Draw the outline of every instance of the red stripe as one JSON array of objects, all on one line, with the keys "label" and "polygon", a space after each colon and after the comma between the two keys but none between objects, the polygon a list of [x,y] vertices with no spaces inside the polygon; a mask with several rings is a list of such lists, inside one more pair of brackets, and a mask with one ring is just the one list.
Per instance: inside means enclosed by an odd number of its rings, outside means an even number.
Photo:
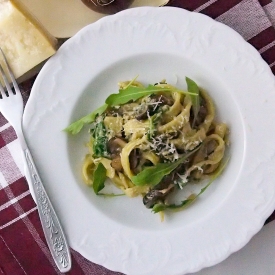
[{"label": "red stripe", "polygon": [[267,45],[275,40],[275,32],[273,27],[271,26],[254,37],[247,41],[251,44],[258,50],[259,50],[265,46],[266,45]]},{"label": "red stripe", "polygon": [[264,7],[264,6],[269,4],[272,3],[272,0],[258,0],[261,6]]},{"label": "red stripe", "polygon": [[[7,228],[4,228],[1,233],[6,242],[10,249],[13,253],[17,260],[28,275],[35,275],[40,274],[55,275],[57,274],[54,269],[49,262],[47,258],[39,246],[34,239],[32,235],[22,220],[18,221]],[[11,270],[10,274],[25,274],[23,273],[16,273],[15,270]],[[12,267],[13,269],[16,267]]]},{"label": "red stripe", "polygon": [[[32,198],[30,194],[27,195],[27,196],[20,199],[1,211],[0,214],[0,226],[3,226],[8,223],[19,217],[21,215],[36,207],[36,205]],[[11,188],[8,186],[2,190],[0,191],[4,191],[6,193],[9,200],[14,199],[15,197],[13,193]],[[21,193],[17,194],[20,195]]]},{"label": "red stripe", "polygon": [[272,47],[266,51],[261,54],[261,55],[265,61],[269,64],[273,63],[275,60],[275,46]]},{"label": "red stripe", "polygon": [[24,212],[19,214],[21,214],[25,213],[32,209],[36,207],[36,205],[30,194],[27,195],[27,196],[21,199],[17,202],[21,207],[23,211]]},{"label": "red stripe", "polygon": [[18,217],[18,213],[12,205],[10,205],[10,206],[4,209],[0,212],[0,227],[5,225],[11,221],[17,218]]},{"label": "red stripe", "polygon": [[189,1],[175,0],[171,0],[173,1],[169,1],[168,5],[165,6],[171,6],[176,7],[183,8],[190,11],[193,11],[204,4],[208,2],[208,0],[202,0],[192,1],[194,0]]},{"label": "red stripe", "polygon": [[240,0],[219,0],[209,6],[203,10],[202,9],[202,13],[214,18],[214,19],[223,14],[241,2],[243,2]]},{"label": "red stripe", "polygon": [[13,183],[9,185],[10,189],[15,197],[16,197],[25,192],[29,190],[29,188],[25,178],[23,177],[17,180]]},{"label": "red stripe", "polygon": [[6,275],[11,274],[18,274],[16,275],[24,274],[24,272],[20,265],[16,260],[5,241],[3,237],[0,234],[0,274]]},{"label": "red stripe", "polygon": [[3,138],[0,132],[0,148],[4,148],[2,147],[6,146],[5,140]]},{"label": "red stripe", "polygon": [[9,201],[9,198],[8,198],[4,188],[0,190],[0,206],[4,204]]},{"label": "red stripe", "polygon": [[[11,199],[15,197],[17,197],[23,193],[29,190],[25,178],[21,178],[8,186],[0,190],[0,206],[5,204],[6,203]],[[10,193],[11,198],[8,197],[7,193]]]},{"label": "red stripe", "polygon": [[1,132],[1,135],[6,144],[8,144],[16,139],[17,139],[16,133],[15,132],[13,128],[14,127],[9,126],[11,127],[9,127]]},{"label": "red stripe", "polygon": [[[53,267],[52,267],[47,258],[22,220],[21,220],[10,226],[8,228],[4,228],[2,233],[3,237],[13,252],[17,259],[28,275],[35,275],[39,274],[56,275],[57,273]],[[29,220],[37,230],[39,235],[37,238],[40,238],[44,243],[46,243],[45,239],[40,222],[37,212],[36,211],[28,215]],[[65,274],[81,275],[85,275],[72,253],[72,267],[71,271]],[[90,272],[89,274],[93,275],[102,274],[107,274],[107,272],[101,273],[96,273]],[[15,265],[9,274],[21,274],[14,272]],[[100,270],[101,268],[100,266],[94,270]],[[94,264],[96,267],[98,266]]]}]

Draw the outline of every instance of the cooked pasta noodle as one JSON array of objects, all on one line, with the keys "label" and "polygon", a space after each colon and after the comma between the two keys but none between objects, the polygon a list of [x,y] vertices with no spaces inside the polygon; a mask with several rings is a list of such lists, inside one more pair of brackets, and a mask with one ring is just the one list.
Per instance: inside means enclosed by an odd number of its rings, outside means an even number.
[{"label": "cooked pasta noodle", "polygon": [[[89,152],[84,160],[82,172],[84,181],[92,186],[96,180],[94,174],[100,162],[103,166],[106,172],[105,176],[109,178],[113,184],[123,191],[128,197],[142,196],[144,205],[149,208],[159,205],[167,205],[167,198],[172,191],[179,190],[188,183],[194,183],[216,172],[224,157],[228,131],[226,123],[216,123],[215,118],[215,110],[213,100],[201,87],[196,95],[190,91],[184,91],[163,82],[146,87],[141,83],[136,81],[119,82],[120,89],[117,98],[122,101],[124,94],[130,98],[121,104],[113,104],[111,100],[106,100],[107,105],[104,111],[96,114],[95,119],[91,126],[91,139],[88,144]],[[194,96],[198,103],[195,107]],[[141,93],[143,96],[137,97],[137,93]]]}]

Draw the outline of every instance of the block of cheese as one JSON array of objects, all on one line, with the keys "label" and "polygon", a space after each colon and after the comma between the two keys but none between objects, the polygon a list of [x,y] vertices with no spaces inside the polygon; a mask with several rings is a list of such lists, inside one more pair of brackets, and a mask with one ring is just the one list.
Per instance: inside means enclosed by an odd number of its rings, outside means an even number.
[{"label": "block of cheese", "polygon": [[13,71],[16,77],[17,78],[29,71],[37,65],[54,54],[56,50],[56,39],[48,33],[46,29],[36,20],[18,0],[0,0],[0,46],[4,52]]}]

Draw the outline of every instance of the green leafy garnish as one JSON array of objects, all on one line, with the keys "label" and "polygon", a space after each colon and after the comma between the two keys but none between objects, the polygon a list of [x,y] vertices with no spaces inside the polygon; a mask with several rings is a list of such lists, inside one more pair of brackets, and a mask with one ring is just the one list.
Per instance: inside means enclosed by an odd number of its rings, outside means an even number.
[{"label": "green leafy garnish", "polygon": [[151,167],[147,167],[138,174],[137,175],[132,177],[131,179],[134,184],[138,186],[142,186],[147,184],[153,186],[157,184],[161,181],[163,177],[169,174],[188,158],[190,156],[196,151],[198,150],[200,146],[198,146],[198,147],[191,151],[187,153],[176,161],[171,163],[159,163],[156,165]]},{"label": "green leafy garnish", "polygon": [[186,81],[188,88],[188,92],[189,92],[192,104],[192,108],[194,115],[194,117],[193,121],[192,126],[194,126],[200,109],[200,102],[199,93],[200,93],[198,85],[191,79],[187,77],[186,76]]},{"label": "green leafy garnish", "polygon": [[109,106],[111,107],[121,105],[126,103],[132,100],[134,101],[144,96],[147,96],[155,93],[162,92],[170,92],[175,91],[190,95],[192,97],[196,97],[197,95],[196,91],[192,89],[188,92],[174,88],[158,87],[159,86],[149,85],[146,87],[140,87],[132,86],[132,84],[136,78],[130,82],[124,89],[120,89],[118,94],[112,94],[106,99],[105,104],[98,108],[94,111],[69,125],[69,126],[63,130],[74,135],[80,132],[84,125],[94,122],[95,118],[103,113]]},{"label": "green leafy garnish", "polygon": [[148,87],[144,87],[128,86],[124,89],[120,89],[118,94],[112,94],[106,99],[105,103],[109,105],[110,106],[115,106],[119,105],[124,104],[132,100],[134,101],[142,97],[153,94],[159,92],[168,91],[171,89],[160,87],[159,87],[152,85],[148,85]]},{"label": "green leafy garnish", "polygon": [[106,174],[106,169],[102,163],[99,163],[94,173],[94,174],[93,189],[96,195],[97,194],[98,196],[98,192],[100,192],[105,186],[105,181],[107,177]]},{"label": "green leafy garnish", "polygon": [[202,194],[206,191],[206,190],[215,180],[223,171],[227,164],[229,160],[230,159],[227,159],[224,164],[222,164],[212,176],[210,180],[206,185],[206,186],[202,188],[198,194],[191,194],[188,198],[184,200],[179,204],[170,204],[158,203],[153,206],[152,211],[155,213],[159,213],[157,212],[163,211],[167,209],[174,210],[182,210],[188,206],[192,203]]},{"label": "green leafy garnish", "polygon": [[94,128],[91,129],[91,134],[94,140],[93,141],[93,156],[96,157],[104,157],[108,156],[107,144],[108,140],[107,133],[102,117],[100,117],[96,120],[99,120],[94,123]]},{"label": "green leafy garnish", "polygon": [[91,113],[85,116],[71,124],[66,128],[63,130],[70,133],[74,135],[80,132],[86,123],[87,124],[94,122],[95,119],[97,115],[101,115],[107,108],[108,106],[106,103]]}]

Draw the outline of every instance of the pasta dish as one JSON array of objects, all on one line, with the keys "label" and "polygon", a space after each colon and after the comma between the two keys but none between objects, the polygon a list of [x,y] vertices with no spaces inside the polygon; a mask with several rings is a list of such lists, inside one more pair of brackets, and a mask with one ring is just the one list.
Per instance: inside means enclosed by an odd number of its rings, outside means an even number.
[{"label": "pasta dish", "polygon": [[[146,86],[135,80],[119,83],[119,92],[108,97],[103,105],[90,114],[71,124],[65,130],[74,134],[78,133],[85,124],[89,124],[90,141],[88,143],[89,152],[85,158],[82,171],[84,181],[91,186],[96,194],[104,194],[105,183],[107,178],[126,195],[130,197],[142,196],[144,205],[155,213],[170,209],[182,209],[195,200],[210,184],[220,173],[223,168],[222,161],[224,157],[228,129],[226,123],[218,123],[215,119],[215,111],[214,104],[208,93],[201,88],[192,80],[186,77],[187,91],[181,90],[162,81],[153,85]],[[182,191],[184,186],[188,184],[194,184],[209,177],[208,184],[197,194],[193,194],[183,199],[180,203],[168,202],[173,193]]]}]

